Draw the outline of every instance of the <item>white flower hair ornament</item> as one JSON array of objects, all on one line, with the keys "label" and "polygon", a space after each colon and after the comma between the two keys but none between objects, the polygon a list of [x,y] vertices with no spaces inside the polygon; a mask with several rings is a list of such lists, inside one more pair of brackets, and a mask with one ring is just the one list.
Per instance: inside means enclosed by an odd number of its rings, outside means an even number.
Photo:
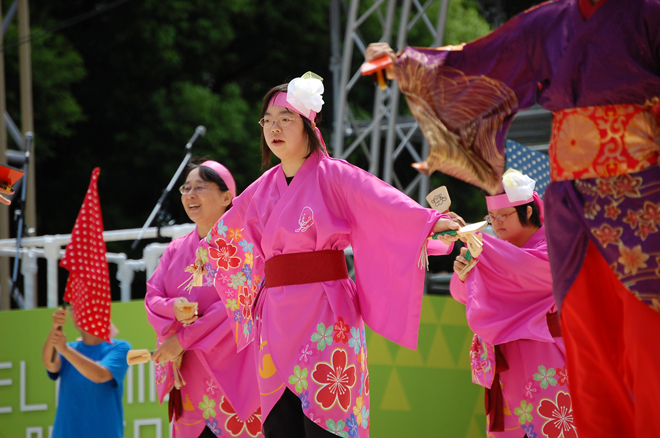
[{"label": "white flower hair ornament", "polygon": [[529,200],[534,196],[535,181],[526,175],[522,174],[520,171],[513,169],[509,169],[503,174],[502,181],[505,192],[510,202],[515,202]]},{"label": "white flower hair ornament", "polygon": [[291,80],[288,85],[287,92],[287,102],[293,106],[296,110],[313,122],[317,113],[321,110],[324,103],[322,96],[324,89],[321,77],[311,72],[307,72],[302,77]]}]

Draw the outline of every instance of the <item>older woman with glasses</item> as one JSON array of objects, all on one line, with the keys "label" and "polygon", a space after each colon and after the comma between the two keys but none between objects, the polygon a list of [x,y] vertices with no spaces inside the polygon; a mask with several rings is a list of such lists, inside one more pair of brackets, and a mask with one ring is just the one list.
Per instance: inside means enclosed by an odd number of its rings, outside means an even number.
[{"label": "older woman with glasses", "polygon": [[465,257],[466,249],[456,258],[450,291],[454,298],[465,305],[469,325],[475,334],[470,354],[473,382],[486,387],[486,409],[488,420],[488,436],[519,438],[537,436],[578,437],[573,422],[571,397],[568,388],[564,341],[562,337],[552,291],[552,282],[543,222],[543,204],[537,193],[533,191],[535,182],[519,172],[510,170],[502,177],[506,194],[487,197],[488,215],[485,219],[490,223],[499,239],[483,234],[483,250],[475,267],[465,274],[461,273],[468,263]]},{"label": "older woman with glasses", "polygon": [[201,239],[230,207],[236,194],[236,185],[230,172],[220,163],[208,160],[189,166],[185,182],[180,188],[182,204],[189,218],[197,225],[189,235],[174,240],[168,245],[153,276],[148,281],[145,302],[149,321],[156,331],[159,346],[153,356],[156,367],[156,381],[160,403],[169,393],[169,411],[174,437],[204,437],[227,436],[248,438],[261,435],[259,399],[253,350],[247,349],[237,353],[231,327],[236,322],[228,317],[225,308],[213,285],[213,270],[210,265],[203,285],[188,292],[182,286],[189,274],[184,270],[194,258]]}]

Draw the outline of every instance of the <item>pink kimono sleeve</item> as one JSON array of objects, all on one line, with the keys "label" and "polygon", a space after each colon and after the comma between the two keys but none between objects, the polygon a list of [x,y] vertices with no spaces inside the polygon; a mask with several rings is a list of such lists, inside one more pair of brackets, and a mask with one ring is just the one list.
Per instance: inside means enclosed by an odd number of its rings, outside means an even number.
[{"label": "pink kimono sleeve", "polygon": [[226,212],[212,228],[206,238],[201,239],[196,258],[204,262],[205,269],[214,272],[214,285],[221,299],[239,351],[253,341],[255,332],[252,309],[257,293],[263,282],[263,262],[261,258],[255,261],[255,252],[260,244],[251,237],[258,232],[258,218],[245,218],[247,207],[251,199],[256,182],[234,200],[232,208]]},{"label": "pink kimono sleeve", "polygon": [[154,273],[147,283],[147,290],[145,298],[145,304],[148,320],[161,340],[171,329],[172,325],[176,322],[173,305],[176,297],[170,299],[167,295],[163,278],[168,271],[170,267],[173,250],[173,243],[170,243],[163,254]]},{"label": "pink kimono sleeve", "polygon": [[178,340],[182,347],[186,350],[198,349],[207,350],[213,347],[213,345],[221,340],[227,330],[223,325],[229,323],[226,317],[226,309],[223,301],[218,301],[206,309],[205,313],[192,324],[182,328],[177,334]]},{"label": "pink kimono sleeve", "polygon": [[461,281],[455,272],[452,276],[450,283],[450,292],[453,298],[457,301],[463,304],[466,304],[467,296],[467,289],[464,282]]},{"label": "pink kimono sleeve", "polygon": [[[427,251],[428,255],[432,255],[436,256],[441,255],[446,255],[452,252],[454,246],[454,242],[448,245],[439,240],[427,240]],[[439,217],[448,218],[450,217],[446,215],[442,215]]]},{"label": "pink kimono sleeve", "polygon": [[467,291],[466,298],[466,315],[471,329],[489,343],[495,345],[521,339],[554,342],[548,328],[546,315],[555,305],[552,289],[552,281],[545,239],[532,248],[520,248],[494,237],[484,234],[483,239],[484,246],[477,265],[469,274],[464,284]]},{"label": "pink kimono sleeve", "polygon": [[416,349],[425,274],[424,266],[419,265],[421,249],[440,215],[437,211],[422,207],[406,195],[372,175],[354,166],[349,166],[346,178],[342,181],[348,219],[351,226],[351,241],[355,262],[357,294],[362,315],[366,323],[372,330],[393,341],[412,349]]}]

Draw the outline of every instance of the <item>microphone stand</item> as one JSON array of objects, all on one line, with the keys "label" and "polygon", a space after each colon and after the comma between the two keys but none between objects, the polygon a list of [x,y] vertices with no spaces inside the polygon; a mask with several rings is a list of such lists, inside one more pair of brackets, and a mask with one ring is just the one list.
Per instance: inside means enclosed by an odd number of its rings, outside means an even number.
[{"label": "microphone stand", "polygon": [[25,299],[19,292],[17,283],[18,275],[18,268],[20,255],[21,241],[23,232],[24,216],[23,211],[25,204],[27,186],[29,162],[31,154],[31,148],[34,137],[33,132],[27,132],[25,135],[26,146],[25,153],[25,159],[23,167],[23,176],[20,201],[14,213],[15,219],[18,219],[18,226],[16,236],[16,253],[14,261],[12,277],[11,282],[12,296],[21,309],[25,309]]},{"label": "microphone stand", "polygon": [[133,243],[131,247],[133,250],[136,249],[139,243],[142,239],[145,232],[153,220],[160,211],[165,200],[188,163],[192,155],[192,148],[195,141],[200,137],[205,135],[207,129],[203,126],[198,126],[196,129],[194,134],[190,140],[185,146],[186,154],[184,158],[176,172],[173,176],[168,185],[164,190],[160,198],[140,231],[139,235]]}]

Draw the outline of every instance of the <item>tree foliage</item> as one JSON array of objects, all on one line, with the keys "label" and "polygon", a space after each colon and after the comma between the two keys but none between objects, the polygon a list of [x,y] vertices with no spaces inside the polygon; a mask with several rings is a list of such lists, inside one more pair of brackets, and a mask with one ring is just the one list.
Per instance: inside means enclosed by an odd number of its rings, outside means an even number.
[{"label": "tree foliage", "polygon": [[[140,228],[184,156],[184,146],[198,125],[204,125],[209,133],[195,144],[194,153],[222,161],[232,172],[241,191],[260,174],[258,117],[261,99],[268,89],[310,69],[326,78],[325,134],[331,132],[331,86],[328,0],[293,1],[253,0],[131,0],[86,20],[32,41],[36,146],[38,234],[67,233],[72,227],[94,167],[102,167],[99,185],[106,229]],[[34,0],[30,1],[32,33],[36,35],[71,18],[111,4],[111,0]],[[487,23],[479,16],[478,7],[468,0],[451,1],[444,43],[455,44],[473,39],[489,31]],[[7,94],[9,113],[19,123],[17,49],[10,44],[17,39],[14,25],[6,36]],[[371,86],[356,94],[350,103],[371,113]],[[364,24],[365,42],[378,40],[379,22]],[[409,35],[409,44],[428,45],[421,30],[413,27]],[[186,220],[175,192],[169,208],[179,222]],[[428,14],[437,17],[439,2],[434,2]],[[4,11],[11,4],[5,0]]]}]

